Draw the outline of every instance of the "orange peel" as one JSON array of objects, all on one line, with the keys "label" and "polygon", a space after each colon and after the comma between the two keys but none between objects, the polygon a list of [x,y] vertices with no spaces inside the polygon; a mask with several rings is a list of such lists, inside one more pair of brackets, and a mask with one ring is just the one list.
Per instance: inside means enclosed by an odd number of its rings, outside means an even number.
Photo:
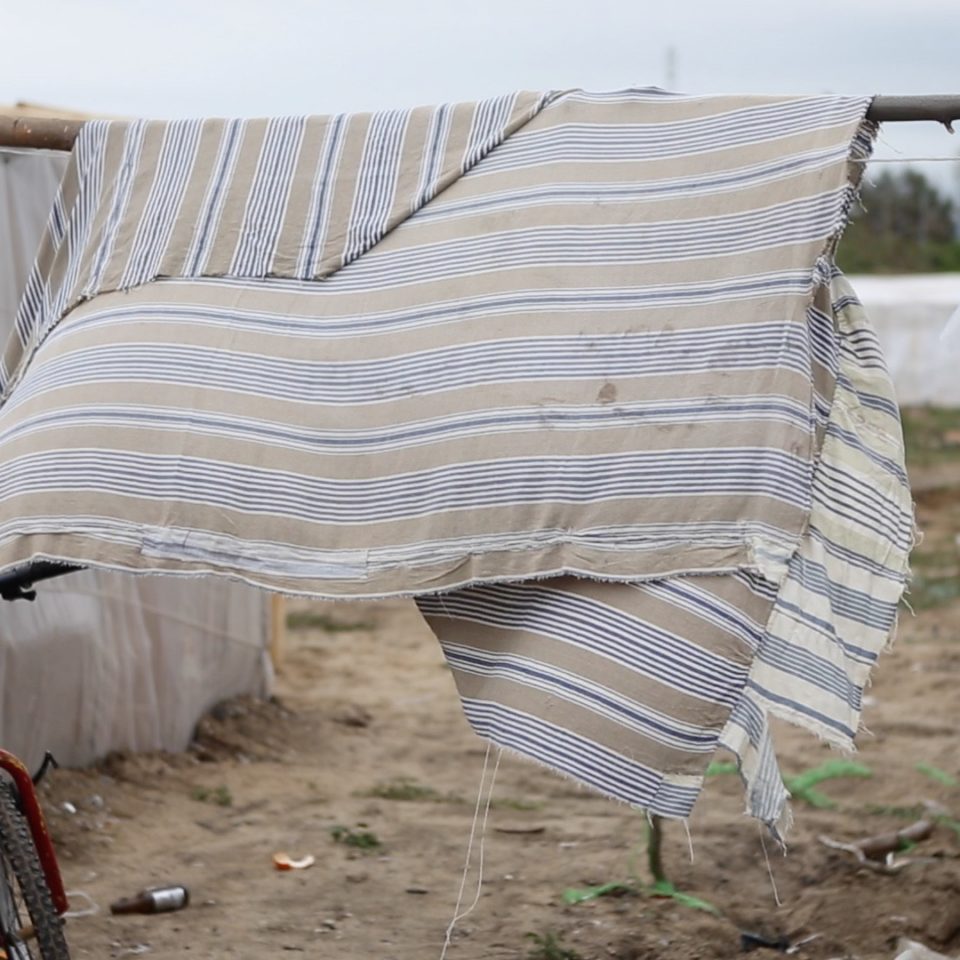
[{"label": "orange peel", "polygon": [[278,852],[273,855],[273,864],[276,869],[282,871],[306,869],[315,863],[315,856],[309,855],[299,858],[292,858],[288,852]]}]

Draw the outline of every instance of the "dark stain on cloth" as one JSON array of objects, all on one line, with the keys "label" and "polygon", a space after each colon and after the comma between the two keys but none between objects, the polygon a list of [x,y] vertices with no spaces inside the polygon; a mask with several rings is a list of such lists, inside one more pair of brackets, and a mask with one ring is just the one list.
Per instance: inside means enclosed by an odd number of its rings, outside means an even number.
[{"label": "dark stain on cloth", "polygon": [[597,401],[602,404],[609,404],[614,402],[617,397],[617,390],[614,384],[608,381],[599,389],[597,396]]}]

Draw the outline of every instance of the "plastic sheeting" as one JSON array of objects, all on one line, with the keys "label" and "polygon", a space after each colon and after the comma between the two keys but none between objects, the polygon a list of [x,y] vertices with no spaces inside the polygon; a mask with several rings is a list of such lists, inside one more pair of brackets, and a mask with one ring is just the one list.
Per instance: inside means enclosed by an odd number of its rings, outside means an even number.
[{"label": "plastic sheeting", "polygon": [[905,405],[931,405],[960,408],[960,377],[956,374],[960,363],[960,337],[943,338],[942,334],[951,316],[960,304],[960,273],[898,276],[854,276],[849,279],[870,316],[884,351],[899,402]]},{"label": "plastic sheeting", "polygon": [[[267,695],[272,674],[266,650],[269,626],[269,595],[243,585],[220,581],[166,577],[136,577],[104,571],[85,571],[39,584],[37,601],[0,602],[0,744],[34,767],[48,748],[64,765],[83,765],[113,750],[184,749],[200,716],[217,701],[241,693]],[[5,339],[12,327],[20,291],[32,262],[66,158],[41,154],[0,154],[0,340]]]},{"label": "plastic sheeting", "polygon": [[151,749],[182,750],[188,745],[197,719],[218,700],[239,693],[266,694],[269,672],[263,641],[267,629],[262,594],[249,588],[200,580],[184,581],[158,577],[137,577],[101,571],[85,571],[39,585],[37,601],[5,603],[0,613],[0,742],[34,766],[49,748],[62,764],[81,765],[116,749],[143,750]]}]

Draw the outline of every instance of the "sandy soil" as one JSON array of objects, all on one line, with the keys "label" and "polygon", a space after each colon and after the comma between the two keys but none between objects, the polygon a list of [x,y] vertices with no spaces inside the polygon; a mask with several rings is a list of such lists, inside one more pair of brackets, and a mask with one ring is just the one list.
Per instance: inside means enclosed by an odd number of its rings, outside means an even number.
[{"label": "sandy soil", "polygon": [[[43,790],[68,887],[88,893],[101,912],[68,922],[74,957],[282,957],[288,953],[353,960],[419,960],[438,957],[458,889],[485,749],[467,727],[437,645],[410,603],[328,605],[293,602],[289,652],[272,703],[226,703],[201,723],[195,748],[183,756],[111,757],[94,770],[56,772]],[[668,872],[678,888],[714,903],[720,916],[640,893],[565,905],[564,889],[629,878],[632,871],[645,884],[644,817],[524,761],[503,755],[486,833],[482,891],[476,910],[459,925],[447,956],[453,960],[488,958],[710,960],[741,955],[741,930],[790,940],[800,958],[893,958],[898,937],[911,936],[947,953],[960,953],[960,825],[942,821],[930,839],[903,855],[918,859],[893,876],[859,868],[848,854],[821,845],[819,834],[847,842],[901,827],[914,820],[927,800],[960,819],[960,641],[957,634],[960,601],[933,593],[913,618],[905,616],[896,650],[883,659],[870,693],[859,757],[873,776],[831,780],[820,787],[836,806],[820,809],[798,801],[788,857],[766,844],[780,901],[777,905],[757,825],[742,815],[742,793],[736,776],[712,777],[689,826],[693,858],[682,826],[667,826],[664,851]],[[954,578],[960,517],[960,494],[934,491],[920,501],[921,522],[933,529],[926,572],[937,584]],[[108,902],[149,884],[186,883],[193,898],[188,909],[164,916],[112,917]],[[783,728],[777,740],[785,773],[796,774],[829,760],[831,753],[805,732]],[[318,858],[311,869],[281,874],[270,860],[279,850]],[[380,842],[369,850],[343,842],[366,832]],[[955,787],[936,780],[936,770],[957,778]]]}]

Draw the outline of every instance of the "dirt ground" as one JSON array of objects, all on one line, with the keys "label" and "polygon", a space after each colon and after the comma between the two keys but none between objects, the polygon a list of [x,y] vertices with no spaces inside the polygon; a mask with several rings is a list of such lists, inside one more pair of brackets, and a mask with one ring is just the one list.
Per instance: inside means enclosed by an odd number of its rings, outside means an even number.
[{"label": "dirt ground", "polygon": [[[485,749],[468,728],[437,645],[410,602],[336,605],[291,601],[289,648],[272,703],[240,701],[222,705],[200,724],[196,743],[187,755],[112,756],[95,769],[56,772],[42,790],[69,890],[88,893],[100,912],[68,921],[68,936],[75,958],[261,958],[297,954],[353,960],[419,960],[438,957],[459,886]],[[786,940],[799,958],[894,958],[898,937],[909,936],[949,955],[960,954],[960,598],[960,486],[943,487],[944,465],[938,462],[935,483],[917,483],[919,519],[928,534],[916,557],[915,617],[904,615],[896,648],[880,662],[869,696],[858,759],[872,775],[831,779],[818,787],[833,805],[818,808],[799,799],[787,857],[768,841],[769,871],[757,825],[744,816],[741,786],[734,775],[711,776],[686,833],[680,824],[667,825],[663,856],[676,887],[715,905],[719,916],[639,892],[567,905],[563,891],[633,877],[636,891],[647,884],[644,817],[520,759],[503,755],[486,832],[481,893],[476,909],[457,927],[448,955],[451,960],[526,958],[533,960],[712,960],[742,955],[741,931]],[[914,860],[892,875],[859,867],[850,854],[823,845],[820,835],[845,843],[900,828],[927,812],[932,802],[939,822],[931,838],[899,856]],[[142,886],[185,883],[193,897],[187,910],[158,916],[112,917],[108,902]],[[784,773],[792,776],[818,766],[833,755],[809,734],[783,727],[777,739]],[[315,866],[298,872],[277,872],[270,858],[277,851],[316,856]],[[477,887],[473,872],[466,904]]]}]

